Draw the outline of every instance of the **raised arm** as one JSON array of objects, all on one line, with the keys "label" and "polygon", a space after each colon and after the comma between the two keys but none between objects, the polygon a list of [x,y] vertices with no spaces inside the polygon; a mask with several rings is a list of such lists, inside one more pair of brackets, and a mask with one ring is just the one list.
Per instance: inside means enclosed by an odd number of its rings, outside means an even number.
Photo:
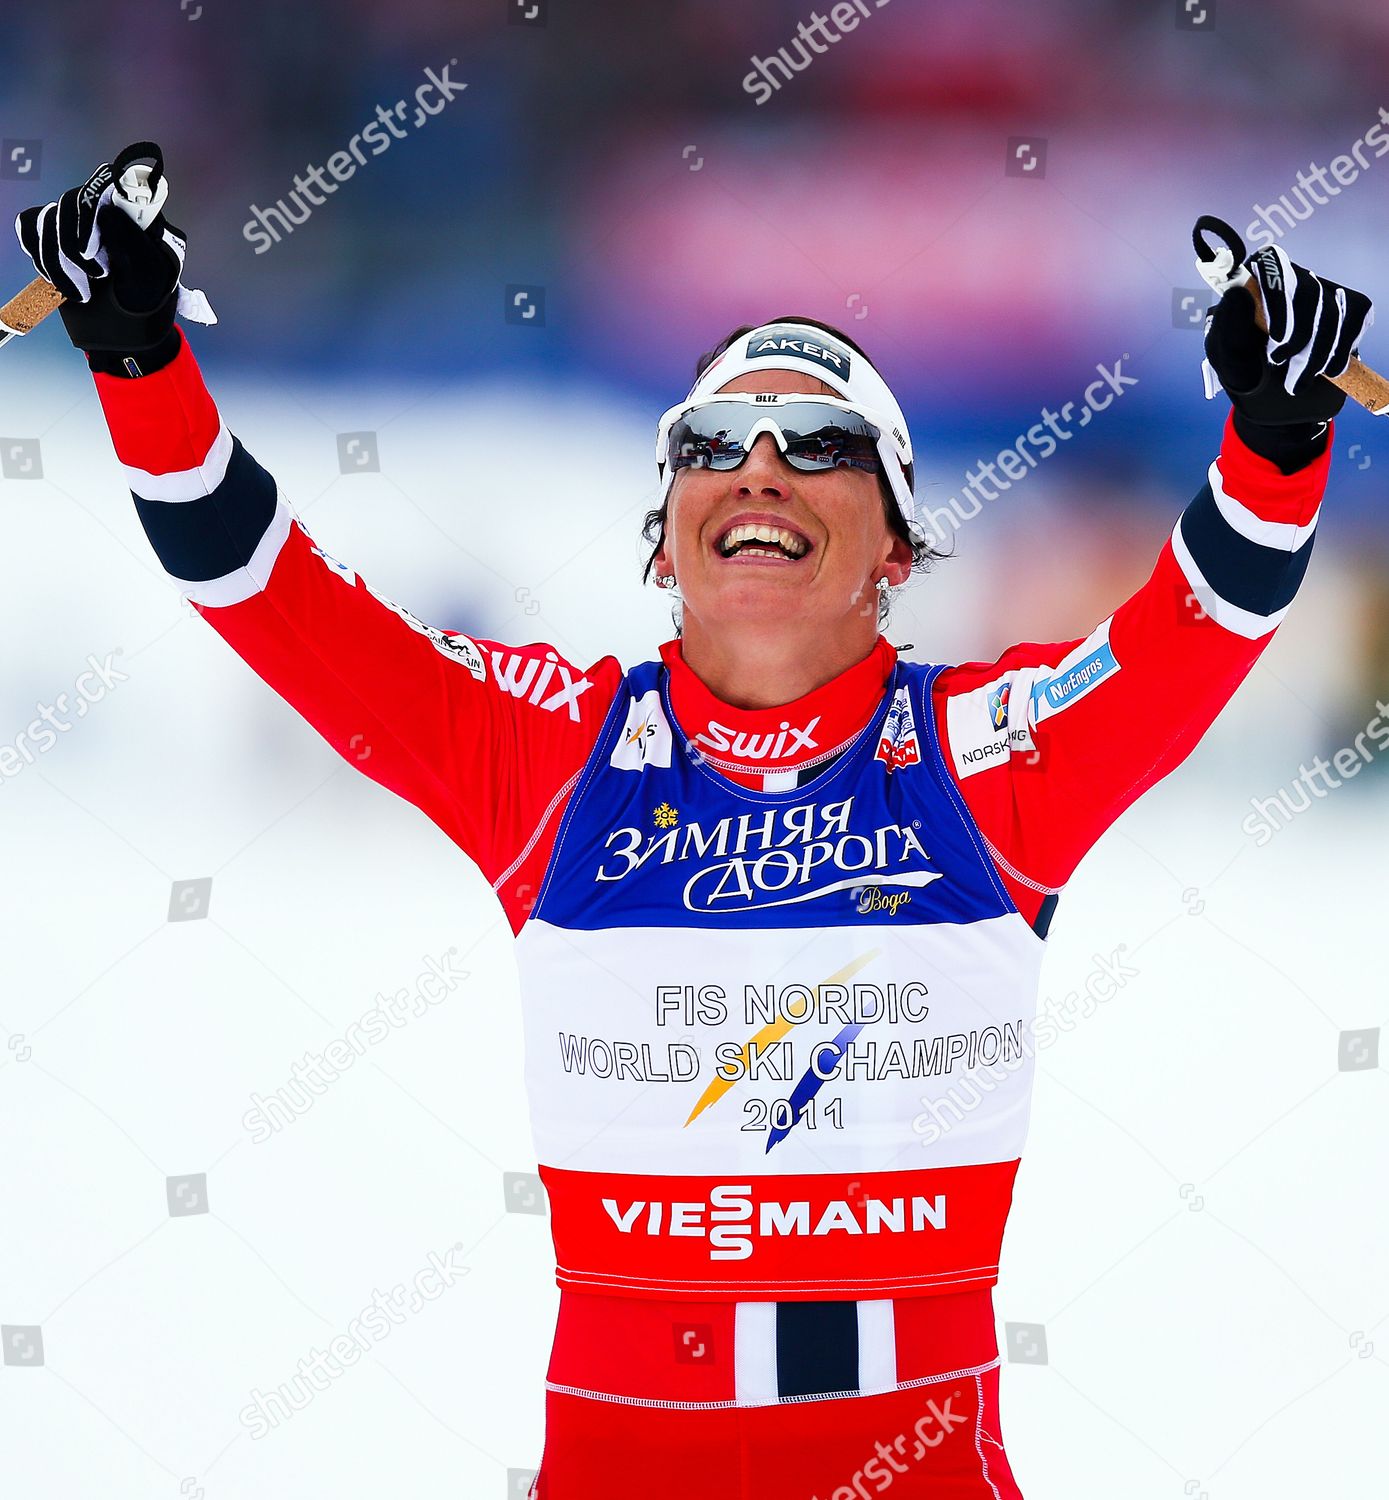
[{"label": "raised arm", "polygon": [[222,422],[189,347],[176,332],[179,348],[167,365],[134,379],[108,373],[95,374],[100,399],[144,529],[165,569],[218,634],[351,764],[424,810],[494,881],[506,869],[565,780],[577,772],[594,741],[621,674],[611,657],[583,672],[546,645],[511,647],[428,626],[369,587],[353,570],[319,550],[270,477]]},{"label": "raised arm", "polygon": [[576,776],[597,736],[622,674],[612,657],[582,671],[545,644],[511,647],[427,626],[316,547],[269,475],[224,425],[186,340],[174,323],[181,260],[160,237],[161,223],[141,231],[117,209],[97,210],[90,225],[64,206],[101,178],[100,173],[58,203],[20,215],[20,233],[41,271],[60,277],[83,260],[88,270],[67,284],[63,318],[73,342],[86,351],[110,431],[146,533],[166,570],[216,632],[350,763],[420,808],[475,860],[497,888],[516,927],[524,919],[527,860],[544,848],[566,785]]},{"label": "raised arm", "polygon": [[1306,571],[1330,464],[1329,431],[1317,442],[1320,452],[1290,474],[1250,449],[1236,431],[1233,416],[1205,484],[1181,516],[1147,583],[1085,638],[1047,645],[1018,645],[994,663],[954,667],[937,678],[937,715],[948,762],[1020,910],[1043,925],[1080,858],[1125,808],[1187,757],[1270,642]]},{"label": "raised arm", "polygon": [[937,719],[951,768],[1020,910],[1044,932],[1060,889],[1094,841],[1140,794],[1186,758],[1272,638],[1306,573],[1329,469],[1332,423],[1346,396],[1322,376],[1342,374],[1374,316],[1369,298],[1293,264],[1281,249],[1271,246],[1244,262],[1257,281],[1273,336],[1258,327],[1253,296],[1241,285],[1226,291],[1206,320],[1209,395],[1216,377],[1233,402],[1220,451],[1201,490],[1182,515],[1145,586],[1085,638],[1050,646],[1018,645],[996,662],[952,669],[937,680]]}]

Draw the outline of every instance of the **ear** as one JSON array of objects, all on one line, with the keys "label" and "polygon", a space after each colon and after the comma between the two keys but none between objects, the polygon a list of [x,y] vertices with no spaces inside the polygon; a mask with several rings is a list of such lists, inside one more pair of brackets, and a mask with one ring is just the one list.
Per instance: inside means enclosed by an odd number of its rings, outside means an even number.
[{"label": "ear", "polygon": [[662,574],[673,575],[674,567],[670,546],[672,529],[673,512],[683,476],[683,471],[677,474],[665,500],[665,518],[660,543],[653,555],[653,578]]},{"label": "ear", "polygon": [[906,582],[910,577],[913,558],[912,549],[909,543],[895,533],[891,533],[891,544],[883,563],[883,575],[889,585],[895,587]]}]

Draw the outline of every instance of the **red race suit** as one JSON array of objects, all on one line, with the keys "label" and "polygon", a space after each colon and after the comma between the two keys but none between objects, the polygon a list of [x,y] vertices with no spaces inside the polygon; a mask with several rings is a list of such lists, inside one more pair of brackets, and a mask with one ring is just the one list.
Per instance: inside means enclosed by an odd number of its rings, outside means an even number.
[{"label": "red race suit", "polygon": [[551,1206],[562,1305],[548,1379],[547,1447],[535,1491],[542,1500],[596,1500],[617,1494],[803,1500],[880,1493],[960,1499],[1019,1495],[1002,1446],[991,1288],[1029,1112],[1037,967],[1056,900],[1082,856],[1123,810],[1186,757],[1268,643],[1306,571],[1330,450],[1290,475],[1248,448],[1228,423],[1219,453],[1141,589],[1082,637],[1013,647],[992,663],[921,666],[880,638],[865,659],[798,701],[755,712],[720,702],[684,663],[678,640],[627,672],[611,657],[575,664],[544,643],[507,644],[426,625],[316,546],[267,473],[225,428],[186,343],[169,365],[140,378],[95,377],[144,527],[163,565],[226,643],[353,765],[421,808],[488,877],[518,939],[534,1139]]}]

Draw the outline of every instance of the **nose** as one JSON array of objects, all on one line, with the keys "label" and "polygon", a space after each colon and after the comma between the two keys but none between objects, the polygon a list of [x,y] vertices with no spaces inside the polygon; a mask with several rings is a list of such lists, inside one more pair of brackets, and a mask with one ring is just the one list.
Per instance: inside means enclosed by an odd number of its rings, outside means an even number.
[{"label": "nose", "polygon": [[789,481],[790,471],[772,434],[765,431],[756,438],[744,462],[734,473],[734,488],[737,495],[773,495],[783,499],[789,497]]}]

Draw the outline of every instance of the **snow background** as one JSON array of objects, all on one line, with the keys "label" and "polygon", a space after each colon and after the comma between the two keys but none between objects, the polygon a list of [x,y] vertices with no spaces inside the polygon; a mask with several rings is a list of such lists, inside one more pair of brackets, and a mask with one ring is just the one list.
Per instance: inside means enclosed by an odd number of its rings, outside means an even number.
[{"label": "snow background", "polygon": [[[350,771],[179,601],[144,544],[81,364],[37,349],[7,353],[3,430],[39,438],[42,476],[0,479],[7,545],[0,557],[0,745],[106,652],[127,676],[50,750],[0,782],[0,1320],[9,1331],[0,1380],[2,1488],[13,1496],[522,1495],[540,1455],[543,1375],[555,1302],[546,1224],[505,1181],[534,1167],[521,1094],[520,1029],[508,931],[485,881],[420,814]],[[1341,1033],[1384,1026],[1382,844],[1388,786],[1372,768],[1260,847],[1241,827],[1253,796],[1269,796],[1373,715],[1346,660],[1357,559],[1332,533],[1283,635],[1191,763],[1122,819],[1081,868],[1058,909],[1042,989],[1058,1003],[1118,946],[1139,975],[1041,1056],[1034,1117],[998,1288],[1005,1439],[1027,1493],[1239,1497],[1370,1492],[1383,1476],[1389,1380],[1389,1212],[1383,1190],[1389,1093],[1383,1065],[1344,1071]],[[516,641],[547,640],[577,658],[648,655],[668,632],[665,600],[638,584],[636,531],[652,493],[648,409],[599,390],[212,377],[227,421],[273,471],[321,545],[430,622]],[[1061,456],[961,532],[960,557],[902,597],[888,634],[924,659],[990,655],[1005,645],[1021,603],[997,581],[1020,578],[1083,635],[1090,582],[1136,584],[1192,486],[1117,534],[1063,522],[1077,479]],[[470,976],[450,996],[373,1048],[291,1125],[255,1145],[241,1117],[317,1050],[452,947]],[[457,1245],[469,1272],[262,1439],[237,1416],[392,1287]],[[340,472],[336,434],[376,432],[381,472]],[[201,919],[169,921],[173,882],[212,879]],[[171,1214],[167,1178],[206,1173],[205,1196],[195,1212]],[[581,467],[557,435],[571,418],[593,431],[602,462]],[[1026,1363],[1035,1333],[1007,1340],[1004,1324],[1043,1325],[1048,1363]],[[946,484],[970,455],[939,454]]]}]

